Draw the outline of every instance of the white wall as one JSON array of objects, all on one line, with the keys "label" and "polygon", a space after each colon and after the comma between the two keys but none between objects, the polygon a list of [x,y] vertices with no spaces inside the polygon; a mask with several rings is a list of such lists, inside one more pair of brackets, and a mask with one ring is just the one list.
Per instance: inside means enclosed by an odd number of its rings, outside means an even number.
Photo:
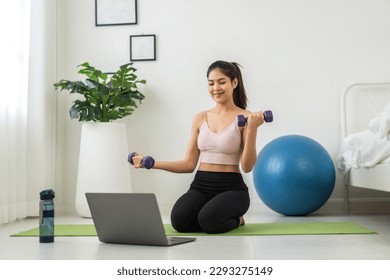
[{"label": "white wall", "polygon": [[[265,125],[259,129],[258,146],[259,150],[268,142],[276,137],[288,134],[300,134],[308,136],[320,142],[335,160],[340,142],[340,124],[339,101],[341,93],[350,83],[370,81],[388,81],[390,77],[390,18],[388,14],[390,2],[385,0],[196,0],[138,0],[138,25],[95,27],[94,0],[57,0],[57,78],[77,79],[77,65],[85,61],[105,71],[111,71],[129,61],[129,36],[139,34],[157,34],[157,61],[135,63],[139,76],[147,80],[146,99],[133,115],[123,120],[127,125],[129,150],[153,156],[158,160],[174,160],[183,158],[188,139],[192,117],[197,112],[214,106],[207,92],[206,70],[209,64],[218,59],[237,61],[243,66],[243,74],[251,110],[273,109],[275,117],[274,123]],[[58,97],[58,168],[59,187],[63,189],[67,209],[73,209],[76,180],[80,130],[81,124],[70,120],[67,112],[71,104],[71,97],[65,94]],[[168,211],[179,195],[186,191],[192,178],[192,174],[178,175],[159,171],[131,170],[133,190],[141,192],[155,192],[164,211]],[[341,202],[343,190],[341,177],[337,174],[336,187],[329,204],[323,209],[333,212],[342,211]],[[251,173],[244,176],[251,191],[252,211],[269,211],[260,201],[255,193]],[[362,198],[371,197],[372,193],[363,192]]]}]

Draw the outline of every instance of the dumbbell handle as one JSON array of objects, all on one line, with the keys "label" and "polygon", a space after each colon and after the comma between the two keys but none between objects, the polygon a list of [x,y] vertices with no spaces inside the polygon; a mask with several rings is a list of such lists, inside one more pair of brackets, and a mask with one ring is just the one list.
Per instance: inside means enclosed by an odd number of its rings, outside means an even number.
[{"label": "dumbbell handle", "polygon": [[[150,169],[154,167],[155,161],[151,156],[145,156],[141,161],[142,166],[146,168],[146,169]],[[137,153],[135,152],[133,152],[128,155],[128,162],[133,165],[134,165],[133,158]]]},{"label": "dumbbell handle", "polygon": [[[239,127],[242,127],[246,125],[248,118],[243,115],[238,115],[237,118],[237,123]],[[268,110],[263,112],[264,117],[264,121],[268,123],[273,121],[273,115],[272,111]]]}]

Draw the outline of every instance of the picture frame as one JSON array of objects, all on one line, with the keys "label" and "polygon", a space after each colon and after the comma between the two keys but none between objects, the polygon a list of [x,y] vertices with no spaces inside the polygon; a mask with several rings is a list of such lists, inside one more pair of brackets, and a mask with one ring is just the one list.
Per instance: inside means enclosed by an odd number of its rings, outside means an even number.
[{"label": "picture frame", "polygon": [[105,26],[124,25],[128,25],[137,24],[137,0],[95,0],[95,26]]},{"label": "picture frame", "polygon": [[131,35],[130,38],[130,61],[152,61],[156,60],[156,35],[152,34],[147,34],[149,35]]}]

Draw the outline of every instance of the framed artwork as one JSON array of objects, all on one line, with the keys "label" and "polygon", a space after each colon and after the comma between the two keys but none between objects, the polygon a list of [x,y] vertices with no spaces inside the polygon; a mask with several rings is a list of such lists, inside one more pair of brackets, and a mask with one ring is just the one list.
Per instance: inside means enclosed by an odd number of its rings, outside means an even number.
[{"label": "framed artwork", "polygon": [[130,38],[130,61],[151,61],[156,60],[156,36],[154,35],[131,35]]},{"label": "framed artwork", "polygon": [[137,0],[95,0],[95,26],[125,25],[137,24]]}]

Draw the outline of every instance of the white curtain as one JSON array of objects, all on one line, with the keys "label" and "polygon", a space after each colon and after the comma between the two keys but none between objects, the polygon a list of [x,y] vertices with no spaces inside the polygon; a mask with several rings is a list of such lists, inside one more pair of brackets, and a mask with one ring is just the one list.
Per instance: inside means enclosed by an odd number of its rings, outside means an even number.
[{"label": "white curtain", "polygon": [[56,0],[33,0],[31,3],[31,22],[30,45],[29,74],[29,81],[27,129],[27,216],[38,216],[39,192],[45,189],[51,188],[55,190],[56,194],[55,202],[57,214],[59,213],[58,208],[62,196],[55,183],[55,175],[56,165],[55,161],[56,147],[56,103],[57,95],[54,90],[54,84],[56,80],[56,59],[57,55],[56,48]]},{"label": "white curtain", "polygon": [[53,87],[56,77],[56,0],[13,0],[5,2],[0,12],[0,101],[0,224],[10,222],[20,218],[38,215],[39,193],[42,189],[51,188],[55,189],[56,117],[56,96]]},{"label": "white curtain", "polygon": [[27,213],[27,202],[26,198],[27,182],[27,119],[28,97],[29,39],[30,23],[30,0],[13,0],[8,2],[0,11],[0,31],[1,29],[0,52],[1,61],[0,70],[1,83],[0,90],[0,223],[4,223],[25,217]]}]

